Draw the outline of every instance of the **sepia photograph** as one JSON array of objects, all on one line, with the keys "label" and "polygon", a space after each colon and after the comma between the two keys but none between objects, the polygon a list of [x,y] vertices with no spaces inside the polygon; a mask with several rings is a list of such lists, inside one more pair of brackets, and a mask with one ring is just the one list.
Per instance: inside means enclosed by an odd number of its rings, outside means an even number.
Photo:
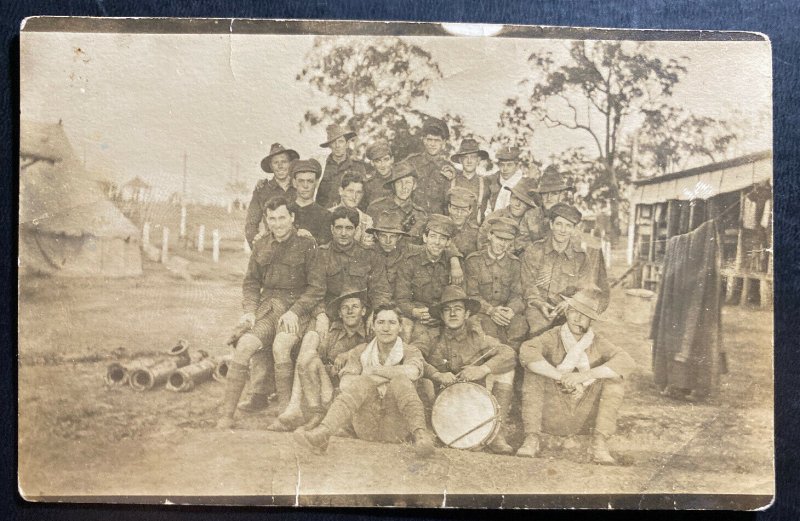
[{"label": "sepia photograph", "polygon": [[285,506],[376,506],[498,508],[696,508],[749,510],[767,507],[774,499],[772,52],[766,35],[746,32],[670,31],[438,23],[215,19],[33,17],[20,28],[18,335],[18,492],[28,501]]}]

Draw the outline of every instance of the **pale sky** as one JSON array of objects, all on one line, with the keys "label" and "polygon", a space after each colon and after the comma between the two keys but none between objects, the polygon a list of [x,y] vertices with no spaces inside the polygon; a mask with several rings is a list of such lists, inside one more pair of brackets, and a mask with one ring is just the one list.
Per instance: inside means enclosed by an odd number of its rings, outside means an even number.
[{"label": "pale sky", "polygon": [[[325,102],[311,87],[294,81],[313,42],[313,36],[200,34],[196,35],[43,33],[23,31],[21,41],[21,119],[54,123],[61,119],[77,155],[86,158],[87,169],[102,171],[119,183],[138,175],[166,193],[181,189],[183,152],[188,153],[189,195],[197,199],[218,195],[232,174],[234,161],[239,163],[240,178],[252,185],[263,176],[258,163],[276,140],[299,151],[302,157],[323,157],[324,126],[300,132],[303,113]],[[431,115],[448,110],[464,115],[468,128],[488,140],[495,129],[504,101],[518,91],[517,83],[531,73],[526,61],[529,53],[548,49],[563,54],[570,43],[565,40],[538,40],[491,38],[414,37],[406,39],[430,51],[445,76],[433,85],[430,99],[419,106]],[[738,115],[754,125],[740,145],[744,153],[771,148],[771,60],[768,42],[652,42],[654,54],[664,58],[684,55],[690,58],[688,73],[676,89],[674,99],[692,113],[726,119]],[[566,148],[587,143],[581,136],[567,130],[538,130],[533,155],[544,160]]]}]

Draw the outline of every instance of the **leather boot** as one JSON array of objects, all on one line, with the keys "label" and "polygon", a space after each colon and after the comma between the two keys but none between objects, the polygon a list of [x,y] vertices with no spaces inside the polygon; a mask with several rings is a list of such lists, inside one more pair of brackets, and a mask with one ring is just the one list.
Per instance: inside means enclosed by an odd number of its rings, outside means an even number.
[{"label": "leather boot", "polygon": [[490,451],[496,454],[510,455],[514,454],[514,450],[507,442],[505,438],[505,433],[508,422],[509,411],[513,395],[513,386],[507,384],[495,383],[493,389],[493,394],[496,399],[500,409],[499,415],[500,419],[500,427],[494,439],[488,447]]},{"label": "leather boot", "polygon": [[534,458],[538,456],[540,449],[540,441],[538,435],[534,434],[527,434],[521,447],[517,450],[516,455],[519,457],[523,457]]},{"label": "leather boot", "polygon": [[234,426],[234,416],[238,402],[247,380],[248,368],[241,364],[235,362],[231,362],[228,369],[225,391],[221,411],[221,416],[217,424],[218,428],[229,429]]},{"label": "leather boot", "polygon": [[324,454],[327,450],[328,445],[331,433],[327,426],[322,424],[311,430],[298,430],[293,433],[293,438],[297,445],[315,454]]},{"label": "leather boot", "polygon": [[293,372],[293,367],[291,363],[277,363],[275,366],[275,384],[278,402],[279,410],[284,411],[288,405],[291,397],[292,387],[294,375]]},{"label": "leather boot", "polygon": [[413,436],[413,448],[418,457],[429,457],[434,454],[435,440],[432,434],[426,429],[421,428],[414,431]]},{"label": "leather boot", "polygon": [[606,442],[606,436],[602,434],[596,433],[593,436],[591,450],[592,459],[596,463],[604,465],[616,465],[617,461],[609,452]]},{"label": "leather boot", "polygon": [[239,404],[238,409],[243,412],[250,413],[254,413],[259,412],[265,409],[269,406],[269,396],[261,393],[252,393],[248,399]]},{"label": "leather boot", "polygon": [[322,421],[325,417],[327,411],[325,407],[320,406],[318,407],[310,408],[309,411],[310,415],[308,419],[299,429],[304,430],[311,430],[317,427]]}]

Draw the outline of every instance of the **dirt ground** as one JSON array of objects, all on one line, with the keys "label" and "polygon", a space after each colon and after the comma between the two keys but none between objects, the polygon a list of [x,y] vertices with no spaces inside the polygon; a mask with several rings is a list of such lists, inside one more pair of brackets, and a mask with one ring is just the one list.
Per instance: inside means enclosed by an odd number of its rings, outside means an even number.
[{"label": "dirt ground", "polygon": [[211,380],[188,393],[173,393],[162,388],[141,394],[126,388],[107,388],[103,381],[108,362],[162,353],[182,338],[216,358],[229,352],[223,343],[240,314],[240,279],[247,261],[242,253],[225,253],[219,266],[194,256],[190,268],[195,280],[175,279],[158,264],[146,263],[143,278],[118,280],[75,280],[27,278],[20,279],[19,338],[19,489],[26,498],[105,496],[193,496],[258,496],[257,503],[270,503],[278,496],[329,494],[435,494],[435,504],[447,504],[448,494],[554,494],[580,491],[584,494],[665,494],[669,493],[773,494],[773,447],[772,312],[726,306],[722,315],[730,373],[723,376],[719,393],[704,403],[684,403],[659,396],[652,383],[648,326],[627,324],[622,319],[624,295],[617,287],[605,322],[596,324],[597,331],[628,351],[639,364],[639,372],[628,379],[626,397],[610,447],[625,463],[617,467],[594,466],[585,457],[585,438],[565,447],[550,442],[540,458],[527,459],[439,448],[432,459],[418,460],[408,445],[375,444],[344,437],[334,438],[325,457],[296,452],[290,435],[265,431],[277,411],[273,408],[257,415],[243,416],[236,431],[220,431],[213,427],[224,386]]}]

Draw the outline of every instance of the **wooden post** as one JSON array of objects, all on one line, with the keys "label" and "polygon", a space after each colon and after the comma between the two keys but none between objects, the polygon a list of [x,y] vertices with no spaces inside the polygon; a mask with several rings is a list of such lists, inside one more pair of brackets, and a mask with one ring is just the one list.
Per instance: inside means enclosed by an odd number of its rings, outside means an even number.
[{"label": "wooden post", "polygon": [[251,249],[249,244],[247,240],[245,239],[243,242],[243,249],[246,254],[251,254]]},{"label": "wooden post", "polygon": [[200,225],[199,228],[198,236],[197,251],[202,253],[204,251],[205,231],[205,225]]},{"label": "wooden post", "polygon": [[150,243],[150,229],[151,227],[150,222],[144,222],[143,226],[142,235],[142,242],[143,246],[149,245]]},{"label": "wooden post", "polygon": [[168,260],[169,238],[169,227],[162,227],[162,234],[161,257],[161,263],[166,263]]},{"label": "wooden post", "polygon": [[214,229],[212,233],[212,241],[213,245],[212,254],[212,258],[214,263],[218,263],[219,261],[220,236],[218,229]]},{"label": "wooden post", "polygon": [[186,206],[182,203],[181,207],[180,226],[179,237],[183,239],[186,235],[186,221],[187,213]]}]

